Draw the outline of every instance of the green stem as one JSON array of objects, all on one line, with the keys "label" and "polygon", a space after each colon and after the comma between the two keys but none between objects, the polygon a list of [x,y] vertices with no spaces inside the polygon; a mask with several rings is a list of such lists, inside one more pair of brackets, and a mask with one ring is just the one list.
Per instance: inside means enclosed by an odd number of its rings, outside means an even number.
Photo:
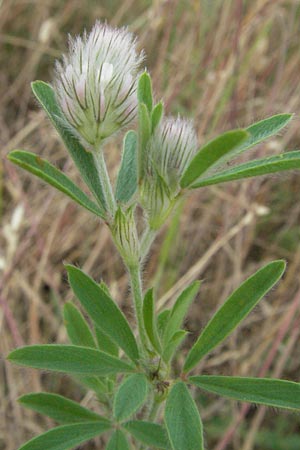
[{"label": "green stem", "polygon": [[148,342],[144,325],[143,316],[143,299],[142,286],[141,275],[139,266],[132,266],[128,268],[129,272],[132,291],[135,312],[138,328],[140,339],[141,339],[142,351],[143,356],[145,357],[147,352]]},{"label": "green stem", "polygon": [[102,148],[99,148],[93,152],[93,157],[103,191],[104,198],[106,203],[106,206],[112,219],[114,217],[117,207],[110,180],[106,165]]},{"label": "green stem", "polygon": [[150,411],[148,419],[150,422],[154,422],[156,418],[160,408],[161,404],[161,402],[158,402],[155,397],[154,398],[151,410]]},{"label": "green stem", "polygon": [[140,251],[141,257],[141,262],[143,262],[144,258],[148,255],[150,248],[156,236],[156,231],[149,227],[147,227],[144,232],[141,238],[141,247]]}]

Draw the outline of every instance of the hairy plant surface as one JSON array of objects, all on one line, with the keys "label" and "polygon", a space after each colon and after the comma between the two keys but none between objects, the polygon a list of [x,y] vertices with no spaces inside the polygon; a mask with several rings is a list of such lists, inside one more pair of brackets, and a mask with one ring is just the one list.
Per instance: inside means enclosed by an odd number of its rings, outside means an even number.
[{"label": "hairy plant surface", "polygon": [[[198,332],[235,287],[268,260],[282,257],[290,262],[284,282],[249,317],[239,331],[198,366],[205,374],[279,376],[297,380],[297,325],[298,305],[297,286],[293,274],[297,273],[298,211],[295,196],[299,179],[290,177],[252,180],[219,185],[201,190],[188,197],[182,214],[183,203],[178,203],[178,210],[169,220],[170,229],[158,237],[148,258],[145,280],[148,286],[155,286],[156,307],[162,309],[172,306],[179,293],[196,278],[202,278],[201,296],[189,317],[188,328]],[[236,1],[208,8],[207,2],[192,3],[188,12],[179,1],[174,5],[141,5],[134,18],[128,1],[122,9],[110,2],[102,11],[83,11],[91,25],[98,16],[109,17],[115,6],[119,13],[114,23],[127,23],[146,42],[147,62],[154,79],[155,91],[164,93],[164,107],[169,112],[194,115],[201,144],[230,128],[237,127],[281,111],[297,111],[297,34],[295,26],[299,14],[295,3],[248,2],[241,11]],[[99,231],[97,220],[88,220],[87,212],[74,208],[71,201],[28,178],[5,161],[2,263],[5,284],[0,297],[5,319],[3,353],[22,343],[67,342],[58,307],[66,297],[67,285],[61,277],[62,261],[74,263],[99,280],[100,275],[110,286],[111,296],[118,299],[128,317],[133,316],[127,298],[127,282],[103,225]],[[104,214],[97,201],[87,200],[87,191],[66,158],[63,148],[49,125],[42,123],[45,116],[35,108],[27,87],[30,79],[49,78],[45,54],[50,62],[61,53],[56,49],[64,39],[64,30],[80,32],[83,10],[75,11],[67,1],[63,10],[52,1],[42,10],[35,4],[35,22],[27,6],[16,3],[13,28],[8,3],[2,7],[3,39],[6,44],[0,56],[13,61],[2,75],[4,88],[1,140],[6,148],[24,147],[43,155],[43,159],[14,152],[12,159],[61,190],[88,210],[100,217]],[[280,435],[296,437],[287,441],[290,448],[297,448],[296,422],[292,417],[278,419],[278,437],[268,437],[263,427],[274,420],[272,413],[260,410],[253,419],[248,415],[247,426],[241,428],[233,443],[229,417],[237,424],[246,413],[245,407],[239,412],[233,403],[221,403],[212,396],[200,395],[197,399],[207,430],[207,448],[257,448],[280,445]],[[3,395],[3,446],[14,449],[25,439],[45,429],[45,422],[33,421],[34,416],[14,403],[12,419],[8,402],[19,394],[40,389],[41,382],[49,392],[58,392],[76,400],[82,400],[83,391],[63,377],[35,372],[26,378],[22,375],[5,364],[5,391]],[[271,174],[283,165],[281,157],[271,155],[284,148],[297,148],[297,117],[282,138],[273,136],[250,155],[254,159],[266,159],[262,165]],[[260,170],[256,162],[247,163],[238,158],[239,170],[235,171],[224,158],[220,175],[217,167],[197,181],[192,173],[181,181],[184,189],[192,180],[197,187],[238,179]],[[105,151],[112,178],[116,180],[116,198],[122,202],[131,198],[132,190],[126,181],[132,174],[124,169],[124,180],[116,175],[115,167],[120,159],[118,146],[111,140]],[[134,135],[129,133],[123,150],[133,159]],[[65,321],[77,321],[77,315],[72,306],[65,307]],[[295,155],[291,151],[284,163],[286,168],[296,167]],[[175,373],[179,373],[185,359],[184,352],[175,359]],[[17,72],[18,62],[26,51],[28,58],[21,70]],[[135,424],[128,422],[126,433],[134,436]],[[86,405],[99,412],[91,397],[86,397]],[[282,341],[286,350],[281,358],[275,359]],[[122,432],[118,431],[111,442],[122,442]],[[283,44],[275,48],[273,37],[279,35]],[[207,151],[213,159],[214,150],[210,151],[202,145],[203,157]],[[57,169],[63,169],[74,181],[65,178]],[[33,30],[29,41],[23,35],[29,29]],[[224,25],[230,16],[234,17],[229,28]],[[255,432],[266,416],[261,433]],[[203,170],[215,162],[206,160]],[[172,192],[178,191],[171,178]],[[151,308],[151,297],[148,293],[147,305]],[[154,26],[147,31],[150,17]],[[193,164],[199,169],[199,156]],[[72,17],[73,30],[67,24]],[[191,348],[189,339],[183,348]],[[162,204],[168,214],[168,203]],[[54,166],[43,161],[45,156]],[[155,219],[152,224],[154,228],[159,225]],[[56,34],[48,30],[60,30]],[[19,432],[14,432],[17,423]]]}]

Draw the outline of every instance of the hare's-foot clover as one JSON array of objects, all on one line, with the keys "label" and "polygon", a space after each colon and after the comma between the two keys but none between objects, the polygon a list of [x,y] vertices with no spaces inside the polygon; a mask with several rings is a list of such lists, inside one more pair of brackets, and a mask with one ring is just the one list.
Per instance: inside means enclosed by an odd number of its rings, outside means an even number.
[{"label": "hare's-foot clover", "polygon": [[179,118],[168,117],[163,119],[160,124],[156,127],[154,132],[150,139],[146,148],[143,174],[144,175],[141,187],[141,203],[148,215],[150,227],[157,230],[163,224],[174,205],[176,198],[180,191],[180,180],[185,170],[195,154],[198,146],[196,133],[191,121],[186,120]]},{"label": "hare's-foot clover", "polygon": [[[54,394],[39,393],[24,395],[20,400],[23,405],[48,416],[61,424],[28,442],[18,450],[63,450],[72,448],[105,432],[108,450],[154,448],[180,450],[204,450],[201,418],[188,387],[192,384],[203,390],[240,400],[296,410],[300,410],[300,384],[281,380],[202,375],[188,376],[199,362],[231,333],[281,277],[285,269],[284,261],[275,261],[265,265],[233,292],[203,330],[186,357],[182,355],[182,373],[178,374],[171,363],[187,333],[183,328],[184,319],[201,283],[195,282],[185,288],[170,308],[157,313],[153,289],[143,292],[141,272],[143,261],[159,229],[164,223],[179,197],[189,190],[211,185],[300,167],[300,151],[294,151],[225,168],[223,163],[281,130],[292,119],[290,114],[276,115],[246,128],[227,132],[198,149],[196,133],[191,122],[184,119],[163,118],[163,103],[153,104],[150,75],[146,72],[137,79],[138,67],[144,55],[137,52],[135,38],[125,29],[117,30],[98,22],[90,33],[70,40],[69,54],[56,67],[55,93],[50,85],[40,82],[33,83],[33,91],[61,135],[83,178],[96,200],[90,198],[63,173],[51,164],[31,153],[17,150],[10,153],[9,159],[58,189],[106,223],[129,274],[137,331],[136,335],[103,281],[100,285],[78,268],[70,265],[66,267],[71,288],[89,318],[88,322],[74,304],[66,304],[64,314],[67,333],[72,345],[34,345],[15,350],[9,356],[10,360],[21,365],[66,373],[80,379],[83,385],[92,390],[99,401],[98,411],[94,412],[64,397]],[[120,167],[115,188],[111,185],[104,158],[102,146],[109,137],[132,121],[138,108],[138,131],[130,130],[125,136]]]},{"label": "hare's-foot clover", "polygon": [[107,220],[111,221],[117,209],[105,163],[102,148],[103,142],[108,138],[130,123],[135,118],[137,107],[137,98],[136,94],[138,69],[143,59],[143,52],[138,52],[136,48],[136,39],[126,28],[115,29],[106,24],[97,22],[89,34],[85,31],[82,37],[69,38],[69,53],[63,56],[62,62],[56,61],[56,76],[54,82],[56,97],[65,118],[65,124],[80,141],[85,149],[92,152],[96,168],[99,176],[108,215]]},{"label": "hare's-foot clover", "polygon": [[132,34],[125,29],[115,29],[106,24],[97,22],[90,33],[84,32],[83,37],[69,38],[69,53],[63,57],[62,62],[56,62],[56,75],[54,84],[58,102],[74,134],[79,137],[84,146],[89,150],[97,149],[102,142],[121,128],[129,124],[136,115],[137,100],[136,95],[137,75],[139,66],[143,58],[143,53],[138,53],[136,46],[136,41]]}]

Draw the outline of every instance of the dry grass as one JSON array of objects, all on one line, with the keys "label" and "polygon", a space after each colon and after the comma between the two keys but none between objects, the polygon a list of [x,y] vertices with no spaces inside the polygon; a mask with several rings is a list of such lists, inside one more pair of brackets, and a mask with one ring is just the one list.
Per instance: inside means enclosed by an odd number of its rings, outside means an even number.
[{"label": "dry grass", "polygon": [[[86,0],[3,0],[0,9],[0,96],[0,139],[2,155],[1,200],[2,234],[0,238],[1,301],[0,324],[2,354],[24,343],[66,342],[60,308],[70,296],[63,267],[63,261],[78,264],[96,278],[103,277],[122,306],[129,312],[127,279],[122,265],[113,247],[106,229],[61,195],[7,162],[5,154],[14,148],[25,148],[39,153],[57,164],[78,180],[78,176],[57,136],[32,98],[29,82],[36,79],[50,80],[54,60],[65,48],[66,32],[77,33],[93,24],[96,18],[105,19],[116,25],[127,24],[138,36],[148,56],[147,64],[153,76],[157,98],[163,95],[168,112],[194,116],[201,142],[226,129],[245,125],[277,112],[296,112],[295,118],[285,133],[254,150],[258,154],[270,154],[285,149],[299,148],[300,72],[300,0],[164,0]],[[147,283],[156,278],[159,284],[160,304],[171,302],[177,292],[190,280],[201,278],[204,282],[188,323],[191,331],[199,330],[230,291],[265,262],[277,258],[285,258],[289,263],[285,279],[250,316],[239,330],[198,369],[208,373],[274,376],[299,380],[300,293],[299,278],[300,264],[299,227],[300,205],[297,200],[300,187],[299,173],[282,176],[253,180],[197,191],[186,201],[181,218],[175,215],[155,244],[145,271]],[[207,448],[217,450],[280,449],[280,437],[285,439],[284,448],[300,448],[300,438],[294,447],[287,447],[287,438],[300,433],[295,417],[248,407],[210,396],[205,400],[201,395],[200,401],[207,430]],[[13,367],[3,359],[1,363],[0,449],[15,450],[24,440],[48,427],[50,423],[23,409],[15,401],[23,393],[42,389],[60,392],[89,404],[93,401],[66,378]],[[107,154],[113,172],[118,162],[117,147],[112,144]],[[264,440],[262,432],[274,426],[279,431]]]}]

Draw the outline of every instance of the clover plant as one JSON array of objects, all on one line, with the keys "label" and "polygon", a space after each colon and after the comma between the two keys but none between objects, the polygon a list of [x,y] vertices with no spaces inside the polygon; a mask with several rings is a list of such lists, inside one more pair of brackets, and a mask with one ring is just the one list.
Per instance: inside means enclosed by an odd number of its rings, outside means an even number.
[{"label": "clover plant", "polygon": [[[150,74],[140,69],[145,55],[137,50],[136,38],[125,28],[115,29],[98,21],[90,32],[69,41],[69,53],[56,63],[55,79],[51,85],[41,81],[34,81],[31,89],[62,139],[90,192],[89,197],[64,173],[40,156],[21,150],[14,150],[8,155],[9,160],[35,175],[62,192],[99,219],[99,226],[107,226],[126,268],[130,282],[135,322],[128,320],[111,295],[108,287],[73,265],[66,264],[69,283],[81,308],[70,302],[65,304],[63,313],[70,344],[29,345],[12,351],[8,358],[13,364],[68,374],[94,393],[99,403],[98,411],[92,411],[69,399],[54,393],[28,393],[18,400],[24,406],[52,418],[59,425],[23,444],[19,450],[60,450],[71,449],[92,438],[103,434],[109,450],[146,449],[201,450],[205,448],[201,416],[190,389],[195,388],[237,400],[293,410],[300,410],[300,383],[276,379],[203,375],[197,371],[197,364],[229,335],[281,278],[286,267],[283,260],[269,262],[239,286],[212,317],[186,355],[182,354],[183,366],[175,370],[173,362],[187,334],[183,322],[194,299],[201,287],[197,280],[184,289],[169,309],[158,311],[153,289],[144,292],[142,281],[143,264],[159,231],[180,200],[195,189],[281,171],[300,168],[300,151],[292,151],[239,164],[235,158],[281,130],[292,118],[292,114],[279,114],[258,122],[246,128],[228,131],[200,147],[192,121],[165,115],[163,102],[154,103]],[[131,126],[124,136],[117,179],[112,185],[105,161],[105,147],[111,136]]]}]

